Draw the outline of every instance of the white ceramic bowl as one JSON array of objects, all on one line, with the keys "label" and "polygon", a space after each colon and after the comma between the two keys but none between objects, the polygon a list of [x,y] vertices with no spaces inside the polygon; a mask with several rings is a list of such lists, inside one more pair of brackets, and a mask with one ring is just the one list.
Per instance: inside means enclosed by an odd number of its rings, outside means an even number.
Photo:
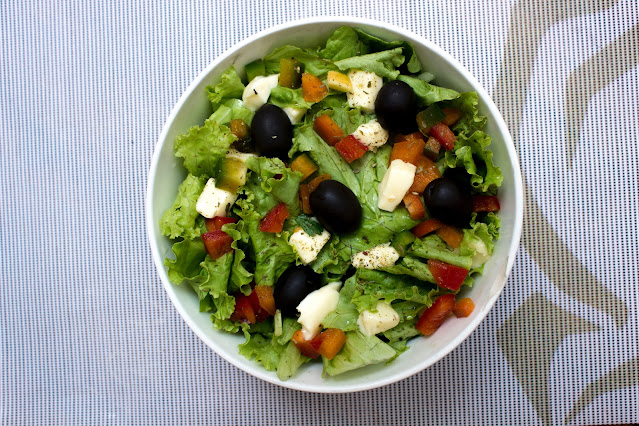
[{"label": "white ceramic bowl", "polygon": [[[146,202],[146,223],[154,261],[166,291],[177,310],[192,330],[212,349],[232,364],[252,375],[272,383],[298,390],[327,393],[360,391],[386,385],[413,375],[432,365],[454,349],[473,331],[489,312],[502,290],[513,265],[521,234],[523,201],[521,176],[517,155],[509,132],[499,112],[487,93],[478,82],[459,62],[433,43],[394,25],[360,18],[336,17],[325,17],[301,20],[277,26],[259,33],[231,48],[210,64],[191,84],[171,112],[157,143],[150,168]],[[175,137],[194,125],[201,125],[212,112],[205,90],[206,86],[216,82],[221,72],[231,65],[242,71],[245,64],[282,45],[291,44],[302,47],[315,46],[325,41],[335,29],[343,25],[350,25],[387,40],[407,40],[415,46],[416,53],[426,69],[436,75],[436,84],[462,91],[477,91],[480,98],[480,112],[489,118],[486,131],[493,139],[494,162],[501,168],[505,179],[499,193],[501,208],[501,235],[496,244],[494,255],[486,265],[484,272],[464,294],[473,299],[477,307],[469,318],[446,321],[434,335],[428,338],[416,338],[411,341],[410,348],[391,363],[371,366],[333,377],[321,378],[322,363],[305,364],[294,377],[284,382],[258,364],[239,355],[237,346],[245,339],[241,336],[214,330],[208,313],[199,313],[197,297],[187,285],[177,286],[169,281],[163,261],[171,252],[171,241],[162,235],[159,229],[160,216],[172,204],[178,187],[187,174],[173,153]]]}]

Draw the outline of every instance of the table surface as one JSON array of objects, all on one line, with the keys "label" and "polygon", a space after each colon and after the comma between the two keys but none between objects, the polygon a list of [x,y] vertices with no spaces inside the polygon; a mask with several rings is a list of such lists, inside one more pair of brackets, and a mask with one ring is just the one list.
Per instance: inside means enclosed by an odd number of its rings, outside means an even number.
[{"label": "table surface", "polygon": [[[38,1],[4,2],[0,13],[0,424],[145,424],[149,423],[318,425],[425,424],[606,424],[639,422],[639,218],[639,9],[635,0],[603,1],[347,1],[309,0],[271,2],[74,2]],[[513,133],[525,176],[526,200],[523,237],[513,272],[498,303],[478,329],[452,353],[428,370],[393,385],[356,394],[320,395],[288,390],[253,378],[217,356],[191,332],[167,298],[153,265],[144,224],[144,200],[147,174],[154,146],[169,112],[189,83],[221,52],[258,31],[289,20],[318,15],[348,15],[372,18],[402,26],[435,42],[459,59],[492,95]]]}]

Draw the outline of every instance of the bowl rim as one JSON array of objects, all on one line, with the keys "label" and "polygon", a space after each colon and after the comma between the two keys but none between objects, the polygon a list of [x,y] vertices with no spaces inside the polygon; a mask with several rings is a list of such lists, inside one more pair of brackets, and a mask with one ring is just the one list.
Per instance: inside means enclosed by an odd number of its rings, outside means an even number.
[{"label": "bowl rim", "polygon": [[[273,26],[252,35],[227,49],[200,72],[183,93],[171,111],[156,142],[148,174],[145,202],[145,215],[147,236],[151,249],[153,260],[161,282],[174,307],[189,327],[207,346],[224,359],[241,370],[264,381],[286,388],[313,393],[344,393],[364,391],[388,385],[400,381],[416,374],[433,365],[449,354],[467,338],[478,326],[492,309],[501,294],[512,269],[519,245],[523,226],[523,185],[519,159],[512,137],[502,116],[492,99],[478,80],[456,59],[440,47],[426,38],[397,25],[377,20],[352,16],[321,16],[294,20]],[[218,65],[246,46],[268,35],[284,30],[317,23],[343,24],[356,27],[362,25],[385,29],[406,35],[442,57],[459,71],[479,94],[483,107],[491,112],[495,125],[503,137],[503,142],[512,166],[514,180],[513,184],[515,203],[512,237],[503,273],[498,276],[499,285],[493,285],[494,293],[489,299],[482,313],[478,315],[458,334],[440,349],[437,355],[431,358],[425,363],[419,363],[407,368],[400,373],[372,382],[366,382],[359,385],[344,385],[339,383],[325,387],[282,381],[271,375],[256,362],[254,368],[247,367],[226,354],[215,341],[201,331],[192,319],[190,314],[178,301],[178,297],[170,282],[164,278],[164,260],[155,241],[157,240],[154,230],[152,202],[153,198],[153,184],[156,178],[161,149],[167,141],[167,136],[177,115],[193,92]]]}]

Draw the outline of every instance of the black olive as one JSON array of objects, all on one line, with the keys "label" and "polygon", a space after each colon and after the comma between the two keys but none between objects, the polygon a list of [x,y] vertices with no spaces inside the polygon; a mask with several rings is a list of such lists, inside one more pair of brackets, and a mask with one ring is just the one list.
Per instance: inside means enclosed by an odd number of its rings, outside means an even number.
[{"label": "black olive", "polygon": [[310,194],[310,206],[320,223],[331,232],[336,233],[348,233],[357,230],[360,226],[362,214],[362,209],[358,199],[355,195],[348,187],[337,181],[333,180],[325,180],[320,183],[317,188]]},{"label": "black olive", "polygon": [[378,121],[385,129],[399,132],[407,134],[412,132],[416,127],[416,122],[415,118],[417,113],[416,97],[412,88],[407,84],[398,80],[386,82],[377,95],[375,102],[375,111]]},{"label": "black olive", "polygon": [[265,104],[257,110],[251,125],[251,138],[258,153],[263,156],[270,157],[278,157],[283,160],[288,159],[288,152],[292,145],[292,128],[290,120],[284,111],[275,105]]},{"label": "black olive", "polygon": [[472,198],[470,192],[469,187],[465,187],[456,180],[446,177],[441,177],[429,183],[424,192],[424,200],[427,208],[431,216],[440,220],[446,223],[460,227],[467,227],[469,223],[472,212]]},{"label": "black olive", "polygon": [[274,296],[276,307],[286,316],[293,317],[297,315],[297,307],[302,300],[311,292],[319,288],[320,284],[320,276],[307,266],[292,266],[284,272],[279,278],[274,289]]}]

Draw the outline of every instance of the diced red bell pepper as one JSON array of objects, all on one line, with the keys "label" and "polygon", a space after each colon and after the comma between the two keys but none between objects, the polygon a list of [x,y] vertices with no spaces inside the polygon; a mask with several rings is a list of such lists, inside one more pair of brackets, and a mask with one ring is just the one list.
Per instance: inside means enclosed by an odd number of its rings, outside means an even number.
[{"label": "diced red bell pepper", "polygon": [[267,213],[261,221],[259,227],[260,231],[265,232],[274,233],[278,233],[282,232],[283,226],[285,220],[290,217],[289,211],[284,203],[279,203]]},{"label": "diced red bell pepper", "polygon": [[494,212],[500,210],[500,206],[498,198],[496,196],[482,195],[476,195],[472,197],[473,207],[473,212]]},{"label": "diced red bell pepper", "polygon": [[231,245],[233,241],[232,237],[220,230],[215,230],[217,231],[208,232],[201,235],[202,240],[208,253],[212,260],[216,260],[224,255],[233,251]]},{"label": "diced red bell pepper", "polygon": [[429,259],[427,262],[428,267],[436,282],[440,287],[455,291],[459,290],[469,271],[461,267],[453,265],[433,259]]},{"label": "diced red bell pepper", "polygon": [[437,235],[449,245],[454,248],[459,247],[461,242],[463,238],[463,232],[459,228],[449,225],[444,224],[440,228],[436,230]]},{"label": "diced red bell pepper", "polygon": [[261,322],[270,316],[268,312],[264,309],[260,305],[258,296],[254,288],[248,297],[252,307],[255,314],[256,320],[257,322]]},{"label": "diced red bell pepper", "polygon": [[450,129],[448,126],[440,122],[433,125],[428,134],[438,140],[444,149],[448,150],[452,150],[454,147],[454,143],[456,138],[454,133]]},{"label": "diced red bell pepper", "polygon": [[236,223],[238,219],[231,217],[225,217],[217,216],[210,219],[205,219],[205,224],[207,231],[212,232],[217,230],[221,230],[222,226],[229,223]]},{"label": "diced red bell pepper", "polygon": [[437,219],[429,219],[414,227],[411,231],[416,237],[420,238],[440,228],[444,224]]},{"label": "diced red bell pepper", "polygon": [[265,310],[271,315],[274,315],[276,312],[276,307],[273,292],[273,287],[264,285],[255,285],[254,291],[256,294],[259,302],[259,306]]},{"label": "diced red bell pepper", "polygon": [[416,325],[417,330],[421,333],[426,336],[432,335],[441,325],[452,310],[455,304],[455,295],[451,294],[447,294],[438,297],[430,308],[423,312]]},{"label": "diced red bell pepper", "polygon": [[352,135],[348,135],[335,145],[335,147],[345,160],[350,163],[362,157],[368,150],[367,146],[363,144],[356,138]]},{"label": "diced red bell pepper", "polygon": [[330,116],[326,115],[320,115],[315,118],[313,127],[315,132],[325,141],[328,145],[333,146],[340,141],[345,137],[345,132],[334,122]]},{"label": "diced red bell pepper", "polygon": [[408,192],[403,199],[404,204],[408,211],[412,219],[416,220],[424,218],[425,214],[425,208],[419,194]]},{"label": "diced red bell pepper", "polygon": [[457,300],[454,306],[453,310],[453,314],[458,318],[467,317],[474,311],[475,305],[471,298],[463,298],[458,300]]},{"label": "diced red bell pepper", "polygon": [[250,324],[254,324],[257,319],[249,297],[241,293],[235,294],[235,306],[234,311],[230,318],[233,322],[246,322]]},{"label": "diced red bell pepper", "polygon": [[329,360],[334,358],[341,349],[345,343],[347,338],[345,333],[341,330],[334,328],[328,328],[311,340],[310,343],[313,349],[318,353]]},{"label": "diced red bell pepper", "polygon": [[318,358],[320,354],[314,349],[309,340],[305,340],[302,330],[297,330],[294,334],[291,340],[297,348],[303,355],[313,359]]}]

